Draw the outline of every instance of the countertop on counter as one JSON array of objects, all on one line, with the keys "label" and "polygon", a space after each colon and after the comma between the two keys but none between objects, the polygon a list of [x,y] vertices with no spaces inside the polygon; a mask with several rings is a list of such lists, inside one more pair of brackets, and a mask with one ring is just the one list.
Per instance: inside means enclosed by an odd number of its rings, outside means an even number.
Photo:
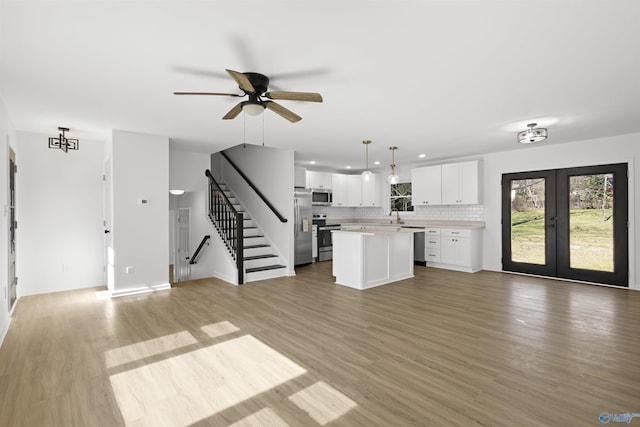
[{"label": "countertop on counter", "polygon": [[350,218],[348,219],[327,219],[327,224],[353,225],[364,226],[364,227],[371,226],[421,227],[426,228],[432,227],[437,228],[463,228],[468,229],[481,228],[485,227],[485,221],[457,221],[435,220],[423,220],[401,219],[402,224],[397,224],[394,218],[386,221],[381,219],[376,219]]}]

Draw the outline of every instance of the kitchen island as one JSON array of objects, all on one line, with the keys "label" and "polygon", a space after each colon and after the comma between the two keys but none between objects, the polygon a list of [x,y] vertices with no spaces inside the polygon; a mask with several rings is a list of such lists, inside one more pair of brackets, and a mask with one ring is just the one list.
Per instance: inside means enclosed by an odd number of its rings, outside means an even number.
[{"label": "kitchen island", "polygon": [[356,227],[332,231],[333,251],[333,274],[336,278],[335,283],[357,289],[365,289],[413,277],[414,273],[414,246],[413,241],[415,230],[397,227]]}]

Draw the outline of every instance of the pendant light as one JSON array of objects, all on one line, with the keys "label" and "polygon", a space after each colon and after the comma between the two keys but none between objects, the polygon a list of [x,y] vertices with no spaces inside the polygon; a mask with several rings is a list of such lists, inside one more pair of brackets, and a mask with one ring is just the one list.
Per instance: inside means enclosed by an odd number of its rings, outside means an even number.
[{"label": "pendant light", "polygon": [[366,168],[364,172],[363,172],[361,176],[363,181],[369,181],[371,178],[372,173],[369,169],[368,164],[368,147],[371,142],[370,140],[364,140],[363,143],[365,145],[366,149]]},{"label": "pendant light", "polygon": [[537,123],[531,123],[527,125],[528,129],[524,131],[518,132],[517,137],[518,143],[525,144],[534,143],[542,141],[547,138],[547,128],[535,128],[537,125]]},{"label": "pendant light", "polygon": [[393,146],[388,148],[392,151],[392,164],[390,165],[391,169],[391,173],[388,177],[387,180],[389,184],[396,184],[399,182],[399,178],[397,174],[395,172],[395,151],[399,147]]}]

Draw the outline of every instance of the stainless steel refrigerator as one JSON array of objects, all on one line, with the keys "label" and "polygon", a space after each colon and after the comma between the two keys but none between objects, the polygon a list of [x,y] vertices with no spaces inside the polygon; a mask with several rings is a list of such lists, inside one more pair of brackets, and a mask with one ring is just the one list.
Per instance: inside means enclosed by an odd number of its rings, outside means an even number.
[{"label": "stainless steel refrigerator", "polygon": [[302,265],[312,263],[312,201],[311,190],[296,187],[294,193],[294,225],[295,229],[294,233],[295,245],[294,266]]}]

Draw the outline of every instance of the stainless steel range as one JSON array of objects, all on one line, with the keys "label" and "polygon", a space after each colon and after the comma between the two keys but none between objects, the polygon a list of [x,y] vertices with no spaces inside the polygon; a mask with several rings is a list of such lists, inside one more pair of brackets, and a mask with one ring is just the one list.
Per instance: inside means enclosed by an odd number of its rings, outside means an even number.
[{"label": "stainless steel range", "polygon": [[317,247],[318,245],[318,261],[324,261],[331,260],[333,252],[332,241],[332,235],[331,230],[340,230],[340,224],[334,224],[326,225],[326,214],[312,214],[312,223],[318,226]]}]

